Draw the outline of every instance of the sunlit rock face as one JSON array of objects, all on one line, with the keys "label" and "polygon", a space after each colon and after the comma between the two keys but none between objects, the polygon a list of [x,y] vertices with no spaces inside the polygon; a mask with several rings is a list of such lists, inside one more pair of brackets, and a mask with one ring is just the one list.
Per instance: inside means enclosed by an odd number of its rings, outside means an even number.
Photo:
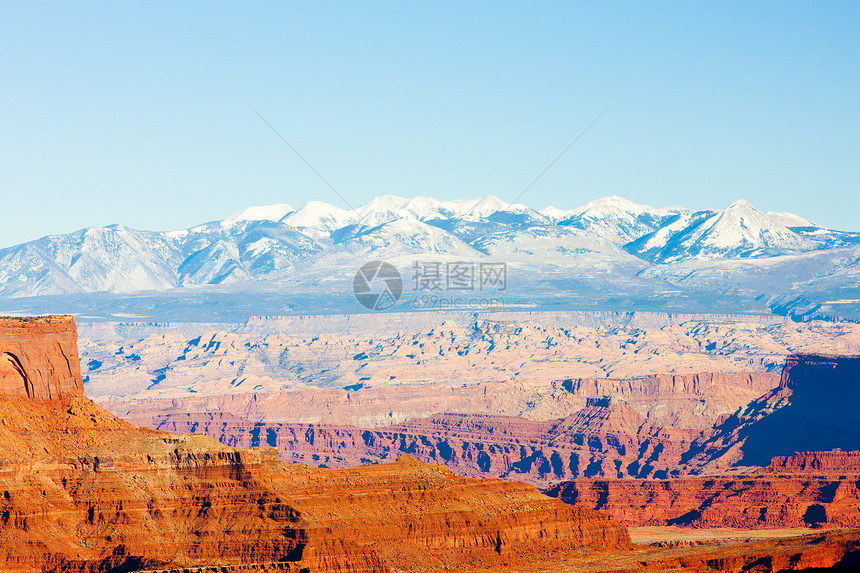
[{"label": "sunlit rock face", "polygon": [[83,394],[77,343],[77,332],[73,316],[49,316],[36,318],[0,318],[0,394],[22,396],[38,400],[55,399],[66,396]]}]

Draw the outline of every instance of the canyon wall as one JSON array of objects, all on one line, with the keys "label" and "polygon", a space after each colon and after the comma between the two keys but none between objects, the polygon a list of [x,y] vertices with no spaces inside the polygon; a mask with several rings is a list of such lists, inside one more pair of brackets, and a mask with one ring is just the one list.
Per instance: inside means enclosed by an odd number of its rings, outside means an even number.
[{"label": "canyon wall", "polygon": [[694,442],[685,458],[686,462],[711,472],[725,471],[737,466],[766,466],[774,456],[787,456],[799,451],[860,450],[860,434],[857,430],[860,407],[860,356],[844,356],[797,354],[788,356],[778,386],[740,409],[717,424]]},{"label": "canyon wall", "polygon": [[326,467],[349,467],[365,463],[384,463],[407,453],[429,463],[443,463],[458,474],[476,477],[496,477],[543,486],[561,480],[584,476],[641,477],[676,475],[680,473],[680,459],[700,432],[695,430],[679,429],[652,424],[617,397],[588,398],[585,407],[562,420],[536,421],[515,417],[457,414],[441,414],[382,428],[364,429],[348,426],[255,422],[227,413],[168,413],[129,419],[172,433],[200,432],[233,446],[273,446],[282,459]]},{"label": "canyon wall", "polygon": [[778,456],[773,458],[768,466],[762,472],[772,474],[784,473],[793,474],[805,472],[823,472],[837,474],[860,474],[860,451],[851,451],[833,450],[820,452],[802,452],[787,456]]},{"label": "canyon wall", "polygon": [[564,418],[585,408],[589,399],[610,396],[622,398],[628,405],[651,424],[688,429],[705,429],[779,384],[779,373],[737,372],[733,373],[705,373],[645,376],[631,379],[593,378],[470,383],[464,382],[455,386],[436,385],[370,386],[359,384],[339,389],[298,389],[282,392],[267,391],[193,395],[166,399],[143,395],[133,399],[101,402],[103,406],[118,415],[146,425],[152,417],[168,413],[231,413],[249,420],[270,423],[280,422],[377,428],[444,413],[491,415],[525,418],[538,421]]},{"label": "canyon wall", "polygon": [[[500,477],[545,487],[563,480],[595,477],[618,478],[667,478],[693,474],[735,471],[739,468],[768,465],[770,457],[799,451],[860,448],[860,435],[856,432],[860,393],[854,357],[790,355],[781,377],[767,373],[732,373],[684,375],[653,375],[633,380],[589,379],[567,380],[554,384],[552,396],[559,400],[566,396],[573,413],[561,419],[539,421],[520,417],[477,414],[437,414],[384,427],[365,429],[345,424],[315,424],[270,421],[265,414],[275,401],[279,410],[308,408],[304,399],[291,403],[289,393],[252,395],[253,401],[234,397],[228,404],[210,397],[149,403],[131,402],[116,404],[119,414],[143,425],[176,433],[199,431],[230,445],[276,447],[282,459],[332,468],[391,461],[404,452],[427,462],[444,463],[460,474],[476,477]],[[346,392],[343,401],[319,396],[312,408],[364,410],[372,390],[359,389]],[[427,398],[457,394],[452,390],[435,388]],[[409,389],[393,388],[389,407]],[[737,408],[732,414],[717,414],[734,400]],[[487,401],[496,389],[488,384],[481,395]],[[589,396],[598,392],[609,392],[603,396]]]},{"label": "canyon wall", "polygon": [[806,452],[774,459],[770,465],[757,471],[743,474],[690,477],[666,480],[622,480],[582,479],[565,482],[550,489],[548,493],[572,504],[582,505],[607,512],[629,526],[680,525],[700,528],[711,527],[731,527],[752,529],[787,527],[860,527],[860,452],[829,451],[825,452]]},{"label": "canyon wall", "polygon": [[[260,395],[111,403],[114,412],[139,424],[175,433],[200,432],[233,446],[275,446],[283,460],[328,467],[348,467],[359,464],[391,461],[405,452],[427,462],[444,463],[458,473],[474,477],[498,477],[545,486],[552,482],[579,477],[666,477],[694,470],[681,464],[692,443],[732,411],[779,384],[777,373],[709,373],[686,375],[653,375],[635,379],[573,379],[552,383],[551,391],[544,394],[521,383],[489,384],[460,388],[426,388],[421,394],[411,387],[264,394]],[[341,417],[334,412],[367,413],[382,409],[396,409],[403,401],[424,402],[424,412],[454,404],[466,410],[500,410],[503,403],[540,402],[563,404],[571,411],[565,418],[539,421],[521,417],[458,413],[431,414],[389,426],[365,429],[346,424],[314,424],[276,421],[294,411],[298,417],[315,411],[322,417]]]},{"label": "canyon wall", "polygon": [[83,395],[83,390],[77,344],[77,331],[73,316],[49,316],[33,318],[0,318],[0,394],[22,396],[34,399],[54,399],[67,395]]},{"label": "canyon wall", "polygon": [[551,492],[567,501],[605,510],[629,524],[753,527],[769,527],[822,525],[852,527],[860,526],[860,435],[857,431],[860,407],[860,356],[802,355],[788,356],[778,386],[725,419],[693,441],[680,460],[703,475],[669,480],[573,480],[556,486]]}]

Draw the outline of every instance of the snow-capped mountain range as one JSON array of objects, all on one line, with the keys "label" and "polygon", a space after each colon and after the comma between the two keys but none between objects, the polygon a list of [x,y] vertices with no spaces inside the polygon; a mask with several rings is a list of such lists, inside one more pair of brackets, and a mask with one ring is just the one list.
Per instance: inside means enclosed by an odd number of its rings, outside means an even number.
[{"label": "snow-capped mountain range", "polygon": [[[539,211],[490,196],[473,200],[445,201],[427,197],[403,198],[384,194],[353,210],[313,200],[298,208],[285,204],[251,207],[220,220],[177,231],[157,232],[136,230],[120,225],[85,229],[65,235],[54,235],[0,250],[0,296],[7,298],[101,292],[114,293],[155,292],[209,285],[232,285],[233,290],[257,283],[303,285],[310,293],[320,284],[333,279],[351,280],[350,270],[369,260],[384,259],[406,268],[416,258],[501,261],[528,270],[530,284],[544,277],[600,277],[610,281],[651,277],[677,286],[700,275],[713,282],[722,274],[728,283],[708,287],[727,292],[736,287],[750,295],[778,297],[806,282],[840,275],[839,287],[856,288],[860,234],[824,228],[790,213],[763,213],[743,199],[722,210],[695,211],[681,207],[652,208],[616,196],[603,198],[566,212],[551,206]],[[793,269],[777,290],[745,285],[750,277],[788,264]]]}]

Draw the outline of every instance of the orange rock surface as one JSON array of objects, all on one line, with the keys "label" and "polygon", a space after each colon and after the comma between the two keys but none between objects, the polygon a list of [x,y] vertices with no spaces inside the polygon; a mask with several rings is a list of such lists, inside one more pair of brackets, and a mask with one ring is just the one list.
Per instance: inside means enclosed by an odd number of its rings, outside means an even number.
[{"label": "orange rock surface", "polygon": [[427,561],[443,566],[458,563],[493,564],[515,563],[525,551],[580,547],[622,547],[630,542],[626,532],[617,522],[593,510],[572,507],[538,493],[533,487],[496,480],[476,480],[453,475],[443,466],[428,465],[406,457],[393,464],[329,471],[279,462],[272,449],[233,449],[200,435],[175,436],[138,428],[117,419],[83,397],[39,403],[21,397],[0,397],[0,493],[0,568],[5,571],[70,570],[104,570],[121,565],[134,567],[288,560],[322,570],[380,571]]},{"label": "orange rock surface", "polygon": [[34,318],[0,318],[0,394],[23,396],[38,399],[55,399],[65,395],[82,395],[83,391],[77,345],[77,330],[72,316],[51,316]]},{"label": "orange rock surface", "polygon": [[761,471],[768,474],[785,473],[795,474],[804,472],[813,472],[830,473],[842,475],[847,474],[860,474],[860,451],[847,451],[836,450],[820,452],[803,452],[788,456],[779,456],[772,458],[771,463]]}]

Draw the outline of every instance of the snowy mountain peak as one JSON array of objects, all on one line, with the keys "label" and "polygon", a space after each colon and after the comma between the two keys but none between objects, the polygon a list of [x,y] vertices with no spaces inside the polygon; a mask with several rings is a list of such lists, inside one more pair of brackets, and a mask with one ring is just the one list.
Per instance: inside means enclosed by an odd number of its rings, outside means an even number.
[{"label": "snowy mountain peak", "polygon": [[357,213],[361,216],[365,216],[373,212],[391,212],[400,209],[403,205],[407,203],[407,199],[389,194],[376,197],[356,209]]},{"label": "snowy mountain peak", "polygon": [[566,211],[555,207],[551,205],[543,209],[538,212],[554,221],[559,221],[568,218],[574,214],[574,211]]},{"label": "snowy mountain peak", "polygon": [[488,195],[478,200],[468,211],[469,214],[478,217],[485,217],[491,214],[508,208],[509,204],[492,195]]},{"label": "snowy mountain peak", "polygon": [[560,224],[584,230],[607,241],[619,244],[623,244],[635,240],[659,227],[667,216],[677,214],[680,210],[671,208],[657,209],[649,206],[638,204],[618,196],[609,196],[592,201],[570,212],[568,217],[560,221]]},{"label": "snowy mountain peak", "polygon": [[[0,250],[0,295],[10,297],[103,291],[128,292],[263,281],[335,281],[347,276],[361,258],[374,257],[395,260],[406,265],[419,254],[443,255],[465,260],[482,260],[487,257],[524,265],[539,278],[544,269],[578,269],[638,273],[652,264],[705,265],[739,259],[770,259],[762,265],[781,264],[778,257],[849,248],[860,252],[860,234],[820,228],[792,213],[763,213],[746,201],[736,201],[723,210],[694,211],[675,207],[656,209],[615,196],[601,198],[571,212],[549,207],[540,212],[490,196],[477,199],[445,201],[429,197],[404,198],[388,195],[373,199],[355,211],[312,200],[297,210],[283,204],[248,208],[225,219],[166,233],[136,230],[120,225],[84,229],[67,235],[55,235]],[[843,258],[853,266],[857,258]]]},{"label": "snowy mountain peak", "polygon": [[411,199],[404,204],[400,210],[404,213],[421,220],[465,215],[477,201],[460,199],[456,200],[441,200],[430,197],[423,196],[419,196]]},{"label": "snowy mountain peak", "polygon": [[299,209],[282,218],[281,222],[293,227],[326,230],[335,230],[355,220],[355,215],[352,211],[348,211],[334,205],[319,201],[309,201]]},{"label": "snowy mountain peak", "polygon": [[730,204],[727,208],[727,210],[738,210],[753,211],[759,213],[761,212],[753,206],[749,201],[742,199],[738,199]]},{"label": "snowy mountain peak", "polygon": [[593,217],[600,217],[609,214],[615,215],[620,214],[629,214],[636,216],[645,213],[657,213],[659,210],[649,206],[635,203],[619,196],[614,195],[595,200],[573,210],[574,215]]},{"label": "snowy mountain peak", "polygon": [[785,223],[792,218],[785,215],[773,217],[760,211],[746,200],[737,200],[721,211],[707,211],[683,216],[626,247],[628,251],[662,263],[694,259],[744,258],[782,255],[814,249],[815,243],[789,229]]},{"label": "snowy mountain peak", "polygon": [[524,212],[532,211],[531,209],[521,204],[508,203],[492,195],[488,195],[476,201],[474,205],[466,212],[468,216],[479,218],[485,218],[495,213],[502,211]]},{"label": "snowy mountain peak", "polygon": [[730,252],[753,253],[757,250],[771,249],[783,252],[806,247],[806,241],[779,222],[773,220],[746,201],[741,200],[733,203],[724,211],[715,215],[702,225],[702,232],[700,236],[700,243],[704,250],[704,254],[709,257],[722,256]]},{"label": "snowy mountain peak", "polygon": [[242,222],[265,221],[277,221],[295,210],[289,204],[275,204],[266,206],[253,206],[242,210],[226,218],[221,221],[221,226],[226,227],[231,227]]}]

